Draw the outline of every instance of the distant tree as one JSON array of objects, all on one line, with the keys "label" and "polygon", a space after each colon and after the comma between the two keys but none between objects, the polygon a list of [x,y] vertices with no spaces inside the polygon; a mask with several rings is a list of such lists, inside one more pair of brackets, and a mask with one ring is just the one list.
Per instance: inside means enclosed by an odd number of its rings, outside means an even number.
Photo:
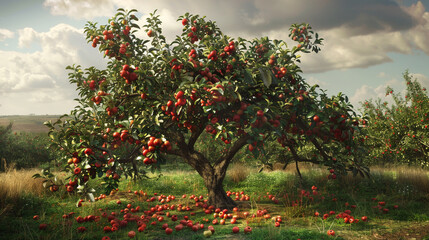
[{"label": "distant tree", "polygon": [[366,145],[370,146],[369,150],[370,162],[377,163],[404,163],[418,165],[425,167],[429,167],[429,131],[428,127],[429,123],[429,99],[427,91],[423,86],[406,71],[403,75],[406,90],[404,98],[401,93],[396,93],[390,86],[386,90],[386,96],[392,96],[393,100],[393,104],[389,104],[385,101],[378,99],[374,102],[370,100],[366,101],[362,104],[364,117],[362,123],[367,134],[365,138]]},{"label": "distant tree", "polygon": [[5,166],[19,169],[36,167],[44,163],[48,163],[54,159],[46,147],[50,143],[46,136],[41,136],[36,134],[26,133],[12,133],[12,122],[7,126],[0,126],[0,157],[1,163],[0,170],[4,171],[7,170]]}]

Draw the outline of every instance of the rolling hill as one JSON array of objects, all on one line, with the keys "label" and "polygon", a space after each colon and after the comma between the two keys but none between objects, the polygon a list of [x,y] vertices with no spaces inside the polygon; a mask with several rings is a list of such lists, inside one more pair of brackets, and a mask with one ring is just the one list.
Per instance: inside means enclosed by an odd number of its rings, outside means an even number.
[{"label": "rolling hill", "polygon": [[48,128],[42,124],[46,121],[56,121],[59,117],[59,115],[17,115],[15,116],[0,116],[0,126],[6,126],[10,123],[12,122],[13,126],[12,127],[12,131],[15,132],[31,132],[35,133],[48,132]]}]

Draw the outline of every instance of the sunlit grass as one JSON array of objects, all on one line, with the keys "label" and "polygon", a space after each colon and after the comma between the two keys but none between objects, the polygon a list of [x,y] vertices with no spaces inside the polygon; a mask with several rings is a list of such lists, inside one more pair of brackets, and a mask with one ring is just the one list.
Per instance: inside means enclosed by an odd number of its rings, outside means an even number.
[{"label": "sunlit grass", "polygon": [[45,190],[42,184],[42,179],[33,179],[32,176],[39,171],[35,169],[25,170],[21,170],[9,169],[8,171],[0,174],[0,216],[5,214],[13,208],[15,203],[24,195],[33,195],[37,197],[43,197]]},{"label": "sunlit grass", "polygon": [[[273,171],[264,170],[259,174],[255,168],[246,167],[246,165],[235,165],[247,175],[238,181],[234,181],[234,171],[229,171],[224,183],[225,190],[234,192],[243,191],[250,196],[250,202],[239,202],[239,209],[255,214],[262,209],[267,209],[272,216],[281,215],[285,223],[279,228],[275,228],[272,221],[261,218],[239,220],[240,235],[231,234],[232,225],[216,226],[216,234],[211,238],[256,239],[268,238],[275,239],[323,239],[328,228],[333,228],[339,236],[348,239],[361,238],[371,240],[372,232],[387,229],[400,229],[400,225],[410,222],[418,223],[422,228],[429,217],[429,209],[426,204],[429,200],[427,193],[428,171],[410,168],[372,168],[372,179],[348,176],[342,176],[335,180],[327,180],[328,170],[304,164],[300,165],[303,180],[299,179],[294,163],[284,170],[277,168]],[[2,223],[11,223],[12,227],[0,228],[1,231],[12,229],[15,239],[27,239],[23,235],[46,239],[76,238],[99,239],[103,236],[102,228],[107,222],[77,224],[73,218],[70,222],[62,219],[62,215],[71,212],[76,212],[76,216],[99,215],[103,212],[118,212],[127,203],[131,203],[135,206],[140,205],[144,211],[160,202],[145,201],[156,194],[175,195],[177,199],[170,203],[194,207],[196,202],[188,197],[192,194],[206,196],[207,191],[200,176],[196,172],[189,169],[166,166],[163,172],[150,174],[151,179],[142,179],[135,181],[123,179],[116,194],[93,203],[85,202],[83,207],[76,209],[76,203],[80,196],[48,192],[40,186],[40,181],[30,177],[39,170],[23,171],[11,171],[0,174],[0,195],[9,197],[2,199],[2,203],[19,205],[18,211],[10,211],[1,216]],[[366,215],[371,221],[370,223],[346,224],[332,216],[326,222],[314,217],[314,212],[326,213],[332,210],[339,213],[349,208],[343,204],[347,203],[358,206],[352,211],[354,216],[359,217]],[[151,227],[143,234],[139,234],[139,239],[151,239],[165,236],[159,224]],[[324,199],[323,201],[318,194],[312,202],[306,198],[300,203],[300,194],[302,190],[311,191],[311,186],[316,186]],[[177,239],[203,239],[202,232],[195,233],[189,231],[175,232],[171,235]],[[194,208],[195,215],[192,220],[202,222],[207,226],[211,224],[213,216],[204,214],[200,208]],[[136,228],[130,223],[127,227],[109,235],[114,239],[125,238],[127,232]],[[46,222],[51,224],[51,232],[40,233],[37,227],[40,222]],[[379,201],[386,201],[386,207],[392,210],[388,214],[384,214],[376,207]],[[245,235],[241,232],[246,225],[253,227],[253,234]],[[82,234],[76,232],[77,226],[86,226],[89,231]],[[273,195],[280,201],[276,205],[267,197],[268,193]],[[147,193],[147,198],[134,194],[134,190],[141,190]],[[191,213],[171,211],[180,218]],[[31,219],[34,214],[40,214],[40,221],[36,222]],[[95,186],[101,181],[95,180],[90,183]],[[123,204],[118,206],[117,200],[121,200]],[[395,211],[393,205],[400,205]],[[167,220],[174,227],[174,223]],[[102,189],[97,187],[98,192]],[[186,194],[186,198],[181,197]],[[348,238],[343,236],[353,236]]]}]

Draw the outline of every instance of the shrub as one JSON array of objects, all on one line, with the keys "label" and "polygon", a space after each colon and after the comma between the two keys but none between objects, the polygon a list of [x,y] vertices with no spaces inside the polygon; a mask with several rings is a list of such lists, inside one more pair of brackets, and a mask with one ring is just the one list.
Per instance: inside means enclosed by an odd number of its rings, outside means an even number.
[{"label": "shrub", "polygon": [[41,164],[51,162],[54,158],[53,154],[46,147],[49,143],[48,137],[40,134],[30,133],[11,133],[12,124],[10,124],[6,127],[0,126],[0,156],[1,162],[0,171],[7,171],[8,168],[15,168],[19,169],[24,168],[31,168],[39,166]]}]

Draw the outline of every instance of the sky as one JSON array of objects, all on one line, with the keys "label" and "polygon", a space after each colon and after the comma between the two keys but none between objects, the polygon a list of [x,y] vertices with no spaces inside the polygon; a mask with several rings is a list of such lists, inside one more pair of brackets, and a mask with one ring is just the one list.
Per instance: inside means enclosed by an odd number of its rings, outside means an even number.
[{"label": "sky", "polygon": [[[103,69],[107,62],[98,51],[86,43],[83,29],[87,20],[105,25],[118,8],[137,9],[140,17],[139,26],[144,25],[146,17],[156,9],[163,22],[163,32],[170,40],[182,30],[182,24],[176,21],[178,17],[188,12],[216,21],[222,31],[229,36],[250,39],[257,37],[267,36],[271,39],[288,39],[288,30],[291,24],[304,22],[309,23],[324,40],[322,51],[317,54],[306,54],[302,58],[303,77],[311,84],[317,84],[330,95],[335,95],[341,92],[347,95],[356,110],[360,108],[360,103],[368,99],[380,98],[384,101],[391,101],[385,94],[385,90],[388,85],[400,93],[405,87],[402,75],[407,69],[423,86],[429,88],[429,0],[299,0],[180,0],[152,0],[0,0],[0,115],[55,114],[69,113],[78,103],[74,100],[77,96],[76,87],[68,83],[66,66],[76,64],[86,67],[95,66]],[[141,37],[148,37],[141,33]]]}]

